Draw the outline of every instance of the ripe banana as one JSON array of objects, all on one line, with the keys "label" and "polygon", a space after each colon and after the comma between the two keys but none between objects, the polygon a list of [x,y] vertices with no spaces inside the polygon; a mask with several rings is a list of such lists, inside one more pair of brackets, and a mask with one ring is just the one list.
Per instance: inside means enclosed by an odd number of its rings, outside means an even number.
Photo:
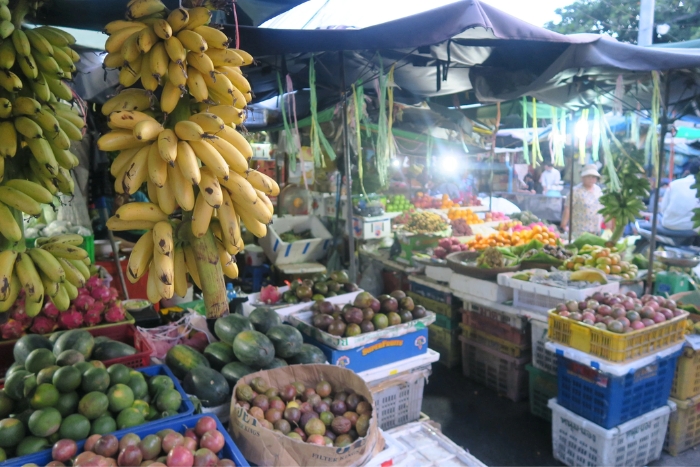
[{"label": "ripe banana", "polygon": [[155,303],[159,303],[162,297],[158,289],[156,284],[157,282],[155,268],[151,262],[148,270],[147,287],[147,297],[150,302]]},{"label": "ripe banana", "polygon": [[168,164],[164,159],[160,157],[157,144],[152,144],[150,148],[148,156],[148,169],[150,181],[159,188],[163,186],[168,178]]},{"label": "ripe banana", "polygon": [[212,215],[213,215],[214,209],[206,200],[202,192],[200,192],[197,197],[192,214],[191,222],[192,232],[195,237],[200,238],[205,235],[209,227]]},{"label": "ripe banana", "polygon": [[124,193],[133,194],[137,191],[146,180],[148,176],[148,168],[147,164],[150,147],[148,146],[143,146],[136,154],[130,162],[121,180],[121,186],[124,192]]},{"label": "ripe banana", "polygon": [[34,199],[22,192],[14,188],[7,186],[0,186],[0,202],[1,202],[8,206],[16,209],[32,216],[37,216],[41,214],[42,210],[41,205]]},{"label": "ripe banana", "polygon": [[253,217],[249,215],[249,211],[241,210],[236,213],[238,213],[241,221],[245,226],[247,230],[255,236],[259,238],[264,238],[267,232],[267,228],[266,225],[260,222]]},{"label": "ripe banana", "polygon": [[17,133],[13,123],[10,121],[0,122],[0,157],[14,157],[17,149]]},{"label": "ripe banana", "polygon": [[161,221],[156,223],[153,229],[153,235],[154,249],[164,255],[171,255],[173,248],[173,228],[171,223],[167,221]]},{"label": "ripe banana", "polygon": [[186,26],[187,29],[194,29],[200,26],[207,25],[211,21],[211,17],[212,13],[208,8],[204,7],[196,7],[192,8],[188,11],[189,15],[189,20]]},{"label": "ripe banana", "polygon": [[193,281],[197,287],[201,289],[201,283],[200,278],[196,264],[196,261],[193,249],[190,245],[186,245],[183,247],[185,254],[185,259],[188,272]]},{"label": "ripe banana", "polygon": [[146,272],[153,256],[154,245],[152,232],[149,231],[142,235],[134,245],[129,260],[127,267],[127,275],[131,283],[137,282]]},{"label": "ripe banana", "polygon": [[151,144],[147,141],[139,140],[134,136],[133,131],[123,130],[114,130],[103,135],[99,138],[97,143],[100,150],[108,152],[134,148],[140,148],[147,144]]},{"label": "ripe banana", "polygon": [[269,196],[278,196],[280,191],[279,186],[275,180],[264,174],[255,170],[248,170],[245,174],[246,179],[255,189],[259,190]]},{"label": "ripe banana", "polygon": [[159,152],[161,158],[166,161],[169,165],[173,166],[177,157],[177,147],[178,139],[174,131],[170,129],[166,129],[159,134],[157,143]]},{"label": "ripe banana", "polygon": [[3,284],[0,284],[0,290],[4,288],[8,289],[5,300],[0,300],[0,312],[4,312],[8,311],[11,307],[15,305],[15,302],[21,290],[21,284],[16,273],[11,276],[8,287]]},{"label": "ripe banana", "polygon": [[185,179],[194,185],[199,185],[201,178],[200,168],[197,157],[189,144],[185,141],[179,141],[177,144],[177,165]]},{"label": "ripe banana", "polygon": [[168,70],[169,57],[166,50],[164,42],[158,42],[153,48],[150,54],[150,66],[153,76],[159,81],[167,74]]},{"label": "ripe banana", "polygon": [[164,82],[160,103],[161,109],[165,114],[169,114],[173,112],[183,94],[182,89],[174,84],[170,79],[169,79]]},{"label": "ripe banana", "polygon": [[65,272],[65,279],[73,285],[78,288],[82,288],[85,284],[85,280],[84,276],[80,272],[73,264],[64,258],[58,258],[58,261]]},{"label": "ripe banana", "polygon": [[12,242],[19,242],[22,238],[22,232],[12,212],[6,204],[0,202],[0,233],[8,240]]},{"label": "ripe banana", "polygon": [[42,186],[29,180],[19,179],[14,179],[6,181],[5,185],[20,191],[29,196],[39,203],[48,204],[52,203],[53,199],[53,195]]},{"label": "ripe banana", "polygon": [[188,77],[185,66],[174,61],[170,61],[168,65],[168,81],[179,88],[184,88],[187,84],[187,77]]},{"label": "ripe banana", "polygon": [[106,227],[110,230],[115,231],[138,230],[147,230],[152,229],[156,222],[146,221],[126,221],[113,216],[108,219],[106,223]]},{"label": "ripe banana", "polygon": [[181,42],[185,49],[196,52],[201,53],[207,51],[208,45],[206,41],[202,37],[202,36],[193,31],[185,29],[180,31],[176,36],[179,41]]},{"label": "ripe banana", "polygon": [[201,180],[199,185],[200,193],[211,207],[218,209],[223,203],[222,190],[218,180],[214,174],[210,167],[202,167],[200,171],[201,176]]},{"label": "ripe banana", "polygon": [[217,136],[212,136],[206,139],[206,141],[213,146],[224,159],[230,168],[232,170],[239,173],[244,173],[248,168],[248,162],[238,150],[229,142]]},{"label": "ripe banana", "polygon": [[89,268],[87,264],[81,260],[68,260],[81,274],[85,280],[87,280],[91,277],[91,273]]},{"label": "ripe banana", "polygon": [[229,42],[229,38],[221,31],[217,29],[207,26],[199,26],[193,29],[193,31],[200,35],[207,43],[209,47],[223,49],[227,47]]},{"label": "ripe banana", "polygon": [[224,189],[222,192],[223,202],[218,211],[220,224],[224,235],[225,243],[234,246],[241,237],[240,225],[238,220],[238,216],[234,204],[228,191]]},{"label": "ripe banana", "polygon": [[186,26],[189,20],[189,14],[187,10],[183,8],[179,8],[171,11],[167,19],[168,22],[171,27],[173,34],[176,34]]},{"label": "ripe banana", "polygon": [[62,284],[58,284],[58,290],[55,295],[50,297],[51,302],[54,304],[59,311],[65,311],[69,309],[70,305],[70,298],[66,287]]},{"label": "ripe banana", "polygon": [[[190,93],[199,103],[207,100],[209,96],[209,91],[203,76],[197,69],[191,67],[187,67],[187,86]],[[0,85],[2,85],[2,81],[0,81]]]},{"label": "ripe banana", "polygon": [[169,215],[173,213],[177,207],[174,191],[175,187],[169,183],[166,182],[162,188],[156,188],[158,195],[158,204],[162,211]]},{"label": "ripe banana", "polygon": [[164,255],[155,248],[153,259],[152,267],[154,270],[156,281],[156,287],[160,296],[166,299],[172,298],[174,291],[173,282],[174,284],[174,263],[172,255]]},{"label": "ripe banana", "polygon": [[213,113],[206,112],[202,112],[193,115],[189,117],[189,121],[198,124],[204,132],[214,134],[224,129],[225,123],[220,117]]},{"label": "ripe banana", "polygon": [[87,252],[83,249],[77,246],[61,243],[47,243],[49,244],[42,245],[41,248],[46,250],[54,256],[58,258],[82,260],[88,257]]},{"label": "ripe banana", "polygon": [[249,160],[252,158],[253,154],[252,148],[249,142],[235,129],[228,126],[225,126],[223,130],[216,135],[224,139],[236,147],[247,160]]},{"label": "ripe banana", "polygon": [[75,234],[61,234],[51,237],[40,237],[36,239],[35,244],[37,246],[41,246],[45,244],[54,243],[59,243],[71,245],[76,246],[81,246],[85,239],[81,235]]},{"label": "ripe banana", "polygon": [[242,203],[254,203],[257,199],[257,193],[250,183],[241,175],[234,171],[230,171],[229,176],[229,180],[220,179],[220,183],[230,192],[233,198]]},{"label": "ripe banana", "polygon": [[199,53],[190,51],[186,57],[188,66],[190,66],[196,69],[201,73],[206,76],[211,76],[214,71],[214,66],[211,60],[207,55],[203,53]]},{"label": "ripe banana", "polygon": [[133,130],[136,125],[137,124],[143,121],[151,121],[156,124],[159,124],[153,117],[141,111],[123,110],[115,111],[109,114],[109,121],[115,128]]},{"label": "ripe banana", "polygon": [[229,169],[226,161],[218,151],[209,143],[202,141],[189,141],[189,143],[198,158],[210,169],[211,169],[216,176],[225,180],[229,178]]},{"label": "ripe banana", "polygon": [[172,37],[172,28],[168,22],[164,19],[157,19],[153,24],[153,29],[156,35],[161,39],[166,40]]},{"label": "ripe banana", "polygon": [[191,121],[180,121],[175,124],[174,129],[175,133],[180,140],[189,141],[201,141],[205,134],[204,130],[196,123]]},{"label": "ripe banana", "polygon": [[122,205],[116,212],[115,217],[123,221],[145,221],[155,223],[163,221],[167,221],[168,217],[165,213],[163,213],[157,205],[153,203],[143,202],[133,202]]},{"label": "ripe banana", "polygon": [[163,129],[161,124],[154,120],[145,120],[138,123],[134,126],[133,133],[135,137],[139,140],[148,140],[148,141],[156,139],[160,133]]},{"label": "ripe banana", "polygon": [[12,250],[5,250],[0,253],[0,301],[7,300],[10,290],[11,280],[18,255],[18,253]]},{"label": "ripe banana", "polygon": [[111,112],[121,110],[145,110],[151,107],[152,103],[152,96],[149,91],[142,89],[125,89],[105,102],[101,110],[104,116],[108,116]]},{"label": "ripe banana", "polygon": [[140,31],[138,36],[136,40],[137,46],[142,53],[148,53],[151,49],[159,40],[158,36],[152,27],[146,27]]},{"label": "ripe banana", "polygon": [[26,305],[31,302],[35,303],[39,302],[43,304],[44,294],[44,290],[42,282],[38,272],[33,262],[27,253],[19,253],[15,264],[15,268],[18,277],[27,297]]},{"label": "ripe banana", "polygon": [[183,211],[192,211],[195,204],[195,196],[193,186],[182,174],[178,167],[168,166],[166,164],[168,173],[168,182],[174,187],[175,197],[176,201]]}]

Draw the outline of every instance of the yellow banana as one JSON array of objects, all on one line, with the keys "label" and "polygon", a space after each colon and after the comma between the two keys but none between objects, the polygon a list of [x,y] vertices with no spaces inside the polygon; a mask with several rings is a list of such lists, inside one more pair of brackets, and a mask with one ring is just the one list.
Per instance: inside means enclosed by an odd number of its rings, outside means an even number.
[{"label": "yellow banana", "polygon": [[4,70],[0,70],[0,86],[8,92],[19,92],[22,88],[22,83],[20,78],[14,73],[10,71]]},{"label": "yellow banana", "polygon": [[[48,111],[41,110],[37,113],[28,116],[39,125],[44,135],[51,140],[58,135],[61,129],[60,123],[55,116]],[[73,127],[82,137],[82,133],[72,124],[71,132]]]},{"label": "yellow banana", "polygon": [[[223,271],[226,271],[227,267],[231,264],[235,264],[235,259],[228,252],[222,242],[215,240],[216,245],[220,263]],[[223,273],[229,277],[225,272]]]},{"label": "yellow banana", "polygon": [[30,86],[37,98],[43,101],[49,101],[51,98],[51,91],[46,80],[40,72],[36,79],[29,81]]},{"label": "yellow banana", "polygon": [[141,30],[137,30],[130,35],[124,42],[120,49],[120,52],[126,62],[131,62],[136,60],[142,53],[139,47],[138,42],[139,37],[141,33]]},{"label": "yellow banana", "polygon": [[225,124],[223,120],[216,115],[212,113],[204,112],[200,112],[189,117],[189,121],[193,122],[200,126],[204,132],[208,133],[215,134],[219,131],[224,129]]},{"label": "yellow banana", "polygon": [[171,255],[174,246],[173,239],[173,229],[172,224],[166,220],[164,221],[160,221],[156,223],[153,229],[153,236],[154,250],[164,255]]},{"label": "yellow banana", "polygon": [[156,35],[161,39],[166,40],[172,37],[172,29],[169,23],[164,19],[157,19],[153,24],[153,29]]},{"label": "yellow banana", "polygon": [[243,61],[243,62],[242,66],[246,66],[250,65],[254,63],[254,58],[247,52],[243,50],[239,49],[228,49],[234,51],[236,54],[240,56]]},{"label": "yellow banana", "polygon": [[257,193],[250,183],[245,178],[245,177],[232,170],[229,174],[229,179],[227,180],[220,179],[220,183],[231,193],[233,198],[241,202],[252,203],[257,200]]},{"label": "yellow banana", "polygon": [[[44,290],[45,295],[51,299],[56,296],[59,292],[60,288],[60,284],[58,282],[52,281],[47,277],[39,270],[39,275],[41,279]],[[67,299],[67,294],[66,297]]]},{"label": "yellow banana", "polygon": [[0,312],[4,312],[8,311],[11,307],[15,305],[15,302],[21,290],[21,285],[16,273],[11,276],[8,287],[3,285],[1,286],[8,289],[5,300],[0,300]]},{"label": "yellow banana", "polygon": [[160,157],[170,165],[174,165],[177,155],[177,145],[178,139],[174,131],[170,129],[166,129],[159,134],[157,141]]},{"label": "yellow banana", "polygon": [[230,95],[234,97],[235,92],[234,87],[231,82],[226,75],[219,73],[209,73],[203,74],[203,78],[207,86],[210,90],[223,95]]},{"label": "yellow banana", "polygon": [[170,61],[168,65],[168,81],[174,85],[178,87],[183,89],[187,83],[187,78],[188,76],[183,65],[176,63],[178,62]]},{"label": "yellow banana", "polygon": [[32,154],[36,160],[44,176],[52,178],[57,175],[59,167],[58,163],[50,146],[46,139],[39,138],[37,139],[31,139],[26,141],[27,144]]},{"label": "yellow banana", "polygon": [[189,14],[187,10],[183,8],[179,8],[171,11],[168,16],[167,20],[172,29],[172,33],[175,34],[184,28],[187,24],[189,20]]},{"label": "yellow banana", "polygon": [[148,268],[147,285],[147,296],[148,300],[152,303],[159,303],[162,298],[158,289],[156,283],[157,282],[155,269],[152,262],[151,263]]},{"label": "yellow banana", "polygon": [[10,293],[10,286],[18,254],[18,253],[12,250],[5,250],[0,253],[0,301],[5,301]]},{"label": "yellow banana", "polygon": [[148,169],[147,164],[148,158],[149,146],[143,146],[136,154],[130,162],[121,180],[121,185],[124,193],[133,194],[138,190],[148,177]]},{"label": "yellow banana", "polygon": [[158,204],[158,189],[149,178],[147,181],[147,195],[149,200],[153,203]]},{"label": "yellow banana", "polygon": [[169,215],[173,213],[177,207],[177,204],[175,198],[174,191],[177,187],[173,187],[167,180],[162,188],[155,187],[158,193],[158,202],[160,209],[164,212]]},{"label": "yellow banana", "polygon": [[280,191],[279,186],[276,181],[264,174],[255,170],[248,170],[244,175],[247,181],[256,189],[269,196],[278,196]]},{"label": "yellow banana", "polygon": [[226,161],[212,145],[204,141],[189,141],[189,143],[196,155],[203,163],[205,165],[212,170],[214,174],[218,177],[226,179],[229,177],[229,169]]},{"label": "yellow banana", "polygon": [[190,211],[193,209],[195,202],[195,197],[193,187],[189,180],[185,179],[178,167],[167,166],[167,168],[169,183],[175,187],[175,197],[178,204],[182,209],[184,211]]},{"label": "yellow banana", "polygon": [[193,31],[185,29],[180,31],[176,36],[180,41],[185,48],[191,51],[200,53],[205,52],[208,48],[206,41],[202,37],[202,36]]},{"label": "yellow banana", "polygon": [[121,86],[128,87],[133,86],[140,78],[140,72],[138,73],[135,72],[127,66],[121,68],[119,75],[119,82]]},{"label": "yellow banana", "polygon": [[40,237],[36,239],[35,244],[36,246],[40,246],[51,243],[59,243],[71,245],[76,246],[80,246],[84,243],[85,239],[81,235],[77,234],[61,234],[51,237]]},{"label": "yellow banana", "polygon": [[[59,311],[65,311],[69,309],[71,299],[68,290],[63,283],[58,284],[58,289],[57,294],[49,298]],[[77,298],[77,289],[73,287],[75,290],[76,296]]]},{"label": "yellow banana", "polygon": [[88,253],[83,249],[74,245],[63,243],[57,243],[48,243],[41,246],[41,248],[47,251],[58,258],[82,260],[88,257]]},{"label": "yellow banana", "polygon": [[251,92],[252,89],[248,80],[241,74],[239,69],[234,69],[233,67],[229,67],[223,66],[215,70],[225,75],[231,82],[240,92],[245,93]]},{"label": "yellow banana", "polygon": [[154,120],[145,120],[138,123],[134,126],[133,133],[135,137],[139,140],[148,140],[148,141],[156,139],[160,133],[163,129],[162,125],[158,122]]},{"label": "yellow banana", "polygon": [[14,24],[10,21],[6,20],[2,20],[1,22],[0,20],[0,38],[5,39],[11,36],[14,31]]},{"label": "yellow banana", "polygon": [[183,248],[185,255],[185,259],[187,270],[196,286],[201,289],[201,283],[196,263],[194,252],[190,245],[185,245]]},{"label": "yellow banana", "polygon": [[45,55],[50,56],[54,55],[54,49],[47,39],[43,36],[35,31],[29,29],[24,31],[27,38],[33,50]]},{"label": "yellow banana", "polygon": [[153,203],[143,202],[133,202],[122,205],[116,212],[114,216],[118,219],[125,221],[146,221],[154,223],[158,222],[167,221],[168,216],[160,210],[159,206]]},{"label": "yellow banana", "polygon": [[0,201],[8,206],[19,210],[20,211],[33,216],[38,216],[42,212],[40,204],[34,199],[22,192],[14,188],[7,186],[0,186]]},{"label": "yellow banana", "polygon": [[59,124],[59,131],[56,133],[60,133],[61,130],[65,132],[69,139],[73,141],[78,141],[82,140],[82,131],[72,123],[66,119],[56,114],[55,119]]},{"label": "yellow banana", "polygon": [[231,170],[239,173],[243,173],[249,168],[247,160],[242,155],[231,143],[217,136],[211,136],[206,139],[207,142],[212,145],[225,160]]},{"label": "yellow banana", "polygon": [[[173,112],[183,94],[182,89],[177,86],[168,78],[164,83],[160,101],[161,110],[166,114]],[[170,62],[172,66],[173,62]]]},{"label": "yellow banana", "polygon": [[221,132],[217,133],[217,136],[221,137],[236,147],[243,156],[248,160],[252,159],[253,152],[249,142],[236,130],[233,128],[226,126]]},{"label": "yellow banana", "polygon": [[271,201],[266,194],[258,190],[256,190],[259,200],[261,200],[265,205],[270,213],[271,216],[274,215],[274,207]]},{"label": "yellow banana", "polygon": [[122,66],[124,62],[124,59],[120,52],[115,52],[113,53],[109,53],[104,57],[103,62],[103,66],[106,68],[118,68]]},{"label": "yellow banana", "polygon": [[85,280],[88,280],[91,276],[90,270],[88,266],[81,260],[68,260],[81,274]]},{"label": "yellow banana", "polygon": [[206,53],[212,61],[215,67],[226,66],[233,67],[237,67],[243,65],[243,59],[232,49],[221,49],[213,48],[208,50],[204,53]]},{"label": "yellow banana", "polygon": [[266,236],[267,231],[267,227],[263,224],[250,215],[248,211],[240,210],[236,213],[238,213],[241,221],[245,226],[248,231],[258,238],[262,238]]},{"label": "yellow banana", "polygon": [[157,124],[158,122],[151,116],[141,111],[121,110],[120,111],[116,111],[109,114],[109,122],[117,128],[133,130],[137,123],[144,121],[151,121]]},{"label": "yellow banana", "polygon": [[50,56],[44,55],[34,50],[31,55],[34,59],[39,70],[46,75],[52,77],[59,78],[63,77],[64,72],[54,58]]},{"label": "yellow banana", "polygon": [[242,200],[233,200],[237,211],[239,214],[243,213],[247,213],[249,217],[250,217],[265,225],[267,225],[272,222],[273,213],[270,212],[266,204],[258,198],[254,202],[250,203],[245,202]]},{"label": "yellow banana", "polygon": [[[86,125],[83,116],[73,112],[69,110],[65,110],[61,108],[57,108],[54,112],[55,115],[60,116],[74,124],[77,127],[82,130]],[[42,107],[42,110],[50,112],[50,108],[46,107]]]},{"label": "yellow banana", "polygon": [[146,27],[140,31],[137,40],[137,46],[141,52],[145,53],[149,52],[154,45],[160,40],[156,34],[153,27]]},{"label": "yellow banana", "polygon": [[[59,285],[64,289],[69,300],[70,301],[74,300],[78,295],[78,289],[71,283],[67,281],[65,281]],[[57,297],[61,295],[60,291],[58,296],[57,294]],[[58,308],[58,304],[56,304],[57,306]]]},{"label": "yellow banana", "polygon": [[189,144],[185,141],[179,141],[177,145],[177,165],[184,178],[193,185],[199,185],[201,178],[200,167],[196,155]]},{"label": "yellow banana", "polygon": [[154,246],[153,241],[153,235],[151,231],[149,231],[142,235],[135,244],[130,255],[127,267],[127,276],[131,283],[137,282],[146,272],[153,257]]},{"label": "yellow banana", "polygon": [[[201,102],[205,101],[209,96],[209,92],[205,81],[202,74],[196,69],[188,66],[187,71],[187,86],[190,93],[195,99],[196,101]],[[1,80],[0,85],[2,85]]]},{"label": "yellow banana", "polygon": [[180,140],[189,141],[201,141],[205,135],[204,130],[197,124],[191,121],[187,121],[183,120],[176,123],[174,127],[175,133]]},{"label": "yellow banana", "polygon": [[38,76],[38,67],[36,62],[34,58],[30,55],[28,56],[21,56],[18,61],[20,68],[25,76],[30,79],[36,79]]},{"label": "yellow banana", "polygon": [[61,258],[57,258],[57,259],[61,267],[65,273],[65,279],[77,288],[81,288],[85,286],[85,278],[75,266],[65,258]]},{"label": "yellow banana", "polygon": [[197,52],[190,51],[187,55],[187,65],[193,67],[199,71],[203,74],[209,75],[214,72],[214,66],[210,58],[206,54]]},{"label": "yellow banana", "polygon": [[226,277],[231,279],[235,279],[239,277],[239,272],[237,264],[235,261],[235,257],[231,256],[232,261],[226,264],[222,264],[222,271]]},{"label": "yellow banana", "polygon": [[0,123],[0,156],[5,157],[14,157],[17,149],[17,133],[12,121],[4,121]]},{"label": "yellow banana", "polygon": [[224,189],[222,192],[223,202],[221,206],[218,210],[220,224],[224,235],[225,243],[234,246],[241,237],[240,225],[236,209],[228,190]]},{"label": "yellow banana", "polygon": [[208,112],[218,116],[223,121],[225,125],[237,125],[242,124],[245,120],[245,111],[236,108],[232,106],[224,105],[206,106],[206,104],[200,104],[200,110]]},{"label": "yellow banana", "polygon": [[43,302],[44,289],[38,272],[34,264],[28,254],[24,253],[19,253],[15,264],[15,268],[22,287],[27,295],[27,299],[26,303],[33,302]]},{"label": "yellow banana", "polygon": [[173,278],[174,286],[174,293],[180,297],[184,297],[186,295],[188,287],[187,278],[187,269],[184,251],[182,245],[177,245],[174,250],[173,264],[174,274]]},{"label": "yellow banana", "polygon": [[75,72],[77,69],[69,55],[65,53],[62,49],[58,47],[54,49],[53,59],[54,58],[64,72]]},{"label": "yellow banana", "polygon": [[8,70],[15,64],[16,58],[16,53],[11,41],[3,41],[0,45],[0,68]]},{"label": "yellow banana", "polygon": [[209,227],[214,208],[207,202],[202,192],[201,191],[198,195],[193,209],[191,221],[192,232],[195,237],[200,238],[205,235]]},{"label": "yellow banana", "polygon": [[199,185],[200,193],[211,207],[218,209],[222,205],[223,199],[222,190],[218,180],[209,167],[201,167],[201,180]]},{"label": "yellow banana", "polygon": [[158,78],[154,74],[151,67],[151,58],[155,50],[153,49],[145,55],[142,62],[141,77],[141,82],[143,87],[147,90],[152,92],[156,90],[160,83]]},{"label": "yellow banana", "polygon": [[72,101],[73,99],[72,89],[70,87],[67,83],[60,79],[55,78],[44,73],[38,73],[42,75],[51,92],[58,98],[68,101]]},{"label": "yellow banana", "polygon": [[167,53],[163,42],[159,42],[154,46],[150,56],[150,65],[151,71],[154,77],[159,80],[167,74],[168,70],[169,57]]},{"label": "yellow banana", "polygon": [[142,89],[126,89],[108,100],[102,107],[102,113],[106,116],[114,111],[125,110],[138,110],[142,111],[150,108],[152,104],[152,96],[149,91]]},{"label": "yellow banana", "polygon": [[147,141],[143,141],[138,139],[133,135],[133,131],[127,130],[114,130],[101,136],[98,140],[98,148],[103,151],[115,151],[134,148],[139,148],[150,143]]},{"label": "yellow banana", "polygon": [[110,21],[103,29],[102,32],[110,36],[124,29],[133,28],[140,28],[142,29],[147,27],[145,23],[131,21],[121,20]]},{"label": "yellow banana", "polygon": [[138,230],[147,230],[152,229],[155,224],[154,222],[144,221],[124,221],[113,216],[108,219],[106,223],[106,227],[110,230],[115,231]]},{"label": "yellow banana", "polygon": [[12,212],[5,203],[0,203],[0,233],[8,240],[12,242],[19,242],[22,238],[22,232]]},{"label": "yellow banana", "polygon": [[20,116],[14,119],[14,123],[16,130],[23,136],[28,139],[43,138],[43,132],[40,126],[35,122],[29,118],[25,116]]},{"label": "yellow banana", "polygon": [[136,19],[148,16],[157,13],[161,12],[166,9],[165,5],[159,0],[136,0],[132,5],[128,7],[127,12],[127,17],[131,19]]},{"label": "yellow banana", "polygon": [[148,168],[150,181],[157,187],[162,187],[165,183],[168,177],[168,169],[167,171],[168,163],[160,157],[157,144],[152,144],[150,148],[148,156]]},{"label": "yellow banana", "polygon": [[207,43],[209,47],[218,48],[223,49],[227,47],[229,42],[229,38],[221,31],[217,29],[213,28],[209,26],[199,26],[193,29],[193,31],[199,34]]},{"label": "yellow banana", "polygon": [[208,8],[204,7],[195,7],[188,10],[189,16],[189,20],[186,26],[187,29],[194,29],[200,26],[207,25],[211,20],[211,12]]},{"label": "yellow banana", "polygon": [[27,56],[31,54],[31,45],[28,39],[26,34],[23,30],[19,29],[15,29],[12,33],[11,37],[13,45],[15,50],[18,54],[23,56]]},{"label": "yellow banana", "polygon": [[42,186],[28,180],[18,178],[16,179],[8,180],[5,184],[5,186],[11,187],[24,193],[40,203],[49,204],[53,201],[53,195]]},{"label": "yellow banana", "polygon": [[126,165],[133,157],[137,153],[140,148],[134,148],[130,149],[122,150],[113,161],[110,167],[110,171],[111,175],[116,177],[117,175]]}]

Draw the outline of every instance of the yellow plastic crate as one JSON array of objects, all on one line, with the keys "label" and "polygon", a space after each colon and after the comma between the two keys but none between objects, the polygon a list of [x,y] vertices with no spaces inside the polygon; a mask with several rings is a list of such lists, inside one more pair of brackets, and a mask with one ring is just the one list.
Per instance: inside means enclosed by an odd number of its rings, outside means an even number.
[{"label": "yellow plastic crate", "polygon": [[487,333],[470,327],[462,323],[458,324],[462,330],[462,335],[467,338],[478,343],[494,349],[500,352],[516,358],[530,354],[530,343],[528,343],[521,345],[508,341]]},{"label": "yellow plastic crate", "polygon": [[674,456],[700,444],[700,394],[690,399],[684,400],[671,399],[677,406],[677,410],[670,415],[667,435],[664,444],[664,449]]},{"label": "yellow plastic crate", "polygon": [[686,331],[686,321],[688,313],[684,314],[652,327],[624,334],[619,334],[597,328],[561,316],[550,310],[549,315],[548,337],[551,341],[558,342],[565,345],[612,362],[621,362],[648,355],[683,341]]},{"label": "yellow plastic crate", "polygon": [[677,399],[684,400],[700,395],[700,351],[695,351],[691,348],[685,347],[679,359],[677,365],[671,393],[672,397]]}]

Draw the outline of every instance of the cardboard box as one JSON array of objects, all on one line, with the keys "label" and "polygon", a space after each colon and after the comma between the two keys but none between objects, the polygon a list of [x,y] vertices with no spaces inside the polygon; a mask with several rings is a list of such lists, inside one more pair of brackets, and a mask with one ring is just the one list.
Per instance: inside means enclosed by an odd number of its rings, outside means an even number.
[{"label": "cardboard box", "polygon": [[[332,236],[317,217],[310,216],[285,216],[285,217],[273,219],[273,223],[268,226],[267,235],[259,240],[266,255],[273,264],[285,264],[309,262],[314,261],[324,256],[331,244]],[[288,243],[281,240],[280,234],[291,231],[298,233],[309,230],[313,238]]]}]

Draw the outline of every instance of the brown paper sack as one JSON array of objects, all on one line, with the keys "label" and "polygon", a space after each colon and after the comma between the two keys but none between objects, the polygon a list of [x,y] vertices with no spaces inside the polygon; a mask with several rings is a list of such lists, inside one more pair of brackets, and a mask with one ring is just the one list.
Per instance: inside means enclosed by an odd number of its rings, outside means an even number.
[{"label": "brown paper sack", "polygon": [[[234,441],[244,456],[249,462],[262,466],[292,466],[315,467],[362,465],[383,449],[384,441],[377,426],[376,408],[371,392],[364,381],[353,372],[333,365],[295,365],[254,373],[243,377],[235,386],[232,397],[229,430]],[[249,384],[252,379],[260,376],[272,387],[280,389],[286,385],[296,381],[302,382],[308,387],[315,387],[320,380],[328,381],[334,388],[351,389],[366,398],[373,410],[367,435],[344,448],[329,447],[310,444],[296,440],[262,427],[257,419],[248,414],[242,407],[236,405],[236,390],[240,384]]]}]

